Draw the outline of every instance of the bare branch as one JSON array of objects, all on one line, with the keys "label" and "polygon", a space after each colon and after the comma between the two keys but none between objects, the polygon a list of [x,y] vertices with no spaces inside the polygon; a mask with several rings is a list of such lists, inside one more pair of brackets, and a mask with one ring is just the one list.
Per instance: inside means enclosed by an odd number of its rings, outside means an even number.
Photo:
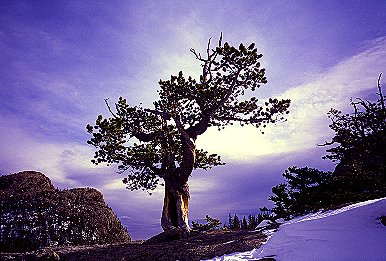
[{"label": "bare branch", "polygon": [[221,32],[218,45],[220,48],[222,44],[222,41],[223,33]]},{"label": "bare branch", "polygon": [[326,140],[324,144],[317,144],[317,146],[329,146],[334,144],[335,142],[334,141],[328,142]]},{"label": "bare branch", "polygon": [[356,98],[356,100],[360,101],[358,102],[353,102],[351,99],[351,105],[352,103],[354,107],[356,105],[360,105],[362,106],[367,110],[369,110],[368,104],[369,104],[371,103],[367,100],[364,100],[360,98]]},{"label": "bare branch", "polygon": [[[196,59],[204,63],[201,65],[203,68],[202,79],[202,83],[208,84],[212,81],[213,77],[211,68],[213,63],[215,60],[218,54],[216,50],[212,50],[210,47],[211,43],[211,38],[209,38],[207,46],[207,50],[206,51],[207,55],[206,59],[202,58],[201,53],[197,53],[195,49],[191,48],[190,51],[195,55]],[[219,41],[219,47],[221,47],[222,41],[222,32]],[[209,75],[209,79],[207,79],[208,73]]]},{"label": "bare branch", "polygon": [[107,106],[109,111],[112,115],[113,117],[118,118],[114,112],[112,110],[108,102],[109,98],[105,98],[107,99],[104,99],[105,103]]},{"label": "bare branch", "polygon": [[207,83],[207,75],[209,71],[210,77],[210,78],[208,82],[210,82],[212,79],[211,69],[210,69],[212,61],[211,62],[210,48],[211,38],[209,38],[207,48],[207,58],[204,63],[203,66],[202,83]]},{"label": "bare branch", "polygon": [[195,49],[191,48],[190,51],[191,52],[195,55],[196,59],[201,61],[203,62],[207,61],[201,57],[201,54],[196,52]]},{"label": "bare branch", "polygon": [[385,112],[386,111],[385,106],[385,101],[384,96],[383,96],[381,87],[380,82],[382,74],[381,72],[378,78],[377,84],[379,92],[380,100],[382,108],[382,110]]},{"label": "bare branch", "polygon": [[209,38],[207,46],[207,56],[209,59],[210,55],[210,48],[211,38]]},{"label": "bare branch", "polygon": [[369,109],[366,103],[370,103],[369,102],[361,99],[362,98],[356,98],[361,102],[353,102],[351,98],[351,104],[353,105],[354,111],[354,116],[355,120],[353,122],[354,127],[355,127],[362,137],[365,137],[365,128],[363,124],[363,122],[358,119],[358,110],[357,106],[358,104],[363,106],[366,110],[370,110]]}]

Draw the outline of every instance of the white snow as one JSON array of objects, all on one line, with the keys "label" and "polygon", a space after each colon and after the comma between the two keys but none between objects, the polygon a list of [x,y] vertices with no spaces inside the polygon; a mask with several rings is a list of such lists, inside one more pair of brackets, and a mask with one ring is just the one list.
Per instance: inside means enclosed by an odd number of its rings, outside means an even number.
[{"label": "white snow", "polygon": [[340,209],[326,212],[320,212],[304,216],[288,221],[281,225],[277,231],[270,235],[267,241],[261,248],[246,252],[240,253],[236,253],[212,259],[216,261],[229,260],[258,260],[264,257],[272,257],[278,261],[288,261],[307,260],[320,261],[318,260],[351,261],[359,260],[386,261],[386,226],[382,225],[379,219],[382,215],[386,216],[386,198],[383,198],[354,204]]},{"label": "white snow", "polygon": [[264,221],[260,222],[256,228],[256,229],[261,228],[267,227],[267,226],[271,224],[271,222],[267,220],[262,220]]}]

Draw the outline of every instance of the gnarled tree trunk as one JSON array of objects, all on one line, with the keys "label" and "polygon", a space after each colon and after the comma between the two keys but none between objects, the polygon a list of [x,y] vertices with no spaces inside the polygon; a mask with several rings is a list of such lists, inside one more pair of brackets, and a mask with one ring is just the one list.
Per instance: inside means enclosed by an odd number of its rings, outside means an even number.
[{"label": "gnarled tree trunk", "polygon": [[188,209],[190,196],[188,183],[187,185],[186,181],[183,185],[178,185],[178,183],[170,182],[167,180],[165,180],[165,194],[164,203],[161,220],[161,225],[165,233],[172,235],[177,235],[183,237],[189,234],[190,228],[188,222]]},{"label": "gnarled tree trunk", "polygon": [[188,220],[188,211],[190,196],[188,183],[188,179],[193,170],[196,156],[195,145],[184,130],[180,130],[182,134],[181,136],[183,153],[181,162],[179,167],[176,168],[170,176],[164,178],[165,184],[165,192],[164,205],[161,220],[161,225],[165,233],[184,237],[188,235],[190,231]]}]

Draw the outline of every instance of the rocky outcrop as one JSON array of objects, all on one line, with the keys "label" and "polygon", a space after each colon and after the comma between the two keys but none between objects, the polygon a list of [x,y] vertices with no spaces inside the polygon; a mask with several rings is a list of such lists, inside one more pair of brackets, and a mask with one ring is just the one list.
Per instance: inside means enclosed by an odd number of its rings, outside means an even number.
[{"label": "rocky outcrop", "polygon": [[0,199],[5,200],[9,198],[24,198],[32,196],[42,192],[54,191],[55,189],[50,180],[50,179],[43,174],[39,172],[30,171],[20,172],[20,173],[3,176],[0,176]]},{"label": "rocky outcrop", "polygon": [[131,242],[130,236],[112,210],[105,204],[102,193],[92,188],[80,188],[65,190],[55,189],[49,178],[39,172],[27,171],[0,177],[1,228],[1,252],[21,252],[34,250],[49,246],[105,244]]}]

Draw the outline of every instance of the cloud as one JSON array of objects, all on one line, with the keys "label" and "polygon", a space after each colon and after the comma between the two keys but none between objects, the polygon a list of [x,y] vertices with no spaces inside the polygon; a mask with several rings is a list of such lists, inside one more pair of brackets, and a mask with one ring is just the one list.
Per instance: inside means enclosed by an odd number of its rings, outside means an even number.
[{"label": "cloud", "polygon": [[290,113],[287,118],[288,122],[267,127],[264,135],[254,128],[248,127],[231,127],[220,132],[212,129],[198,138],[198,147],[207,149],[210,153],[218,153],[228,159],[250,161],[255,161],[257,157],[264,155],[285,153],[299,151],[314,147],[332,138],[333,132],[328,128],[329,120],[326,113],[332,108],[349,111],[349,101],[351,97],[358,97],[365,92],[376,93],[376,81],[380,72],[386,68],[386,36],[367,43],[365,50],[358,54],[341,62],[328,70],[323,74],[317,75],[302,85],[291,88],[280,94],[278,98],[287,98],[291,99]]},{"label": "cloud", "polygon": [[0,121],[0,146],[8,151],[0,154],[0,161],[5,164],[0,167],[1,174],[13,173],[25,170],[33,170],[42,172],[49,177],[56,186],[63,186],[70,187],[79,186],[87,182],[84,180],[71,179],[71,173],[74,172],[88,173],[90,180],[92,176],[101,171],[103,167],[96,167],[90,161],[93,155],[92,147],[74,142],[69,142],[65,143],[61,142],[43,141],[30,133],[26,130],[19,127],[18,124],[11,120],[5,121]]}]

